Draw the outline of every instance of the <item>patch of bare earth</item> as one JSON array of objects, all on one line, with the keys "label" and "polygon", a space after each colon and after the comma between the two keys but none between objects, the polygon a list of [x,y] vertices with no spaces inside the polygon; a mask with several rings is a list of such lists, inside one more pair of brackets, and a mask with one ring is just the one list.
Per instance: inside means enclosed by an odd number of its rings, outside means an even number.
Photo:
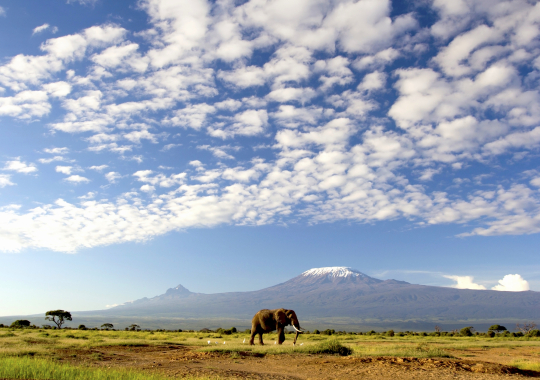
[{"label": "patch of bare earth", "polygon": [[524,371],[494,362],[465,359],[372,357],[343,357],[328,355],[265,355],[246,352],[237,353],[199,352],[196,347],[175,346],[122,347],[113,346],[96,349],[58,352],[58,357],[66,362],[111,368],[132,368],[137,370],[159,373],[168,377],[181,378],[191,375],[238,379],[388,379],[396,380],[407,379],[501,379],[531,377],[540,377],[540,372]]}]

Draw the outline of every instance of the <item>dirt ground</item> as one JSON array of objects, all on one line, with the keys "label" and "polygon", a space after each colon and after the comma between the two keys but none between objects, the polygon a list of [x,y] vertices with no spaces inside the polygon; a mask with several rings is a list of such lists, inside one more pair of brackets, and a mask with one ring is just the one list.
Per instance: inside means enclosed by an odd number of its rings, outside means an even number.
[{"label": "dirt ground", "polygon": [[504,364],[514,359],[538,355],[538,349],[526,348],[478,350],[463,350],[451,352],[457,359],[421,358],[358,357],[351,356],[345,357],[329,355],[290,355],[286,354],[268,355],[248,353],[197,352],[198,347],[175,345],[168,346],[126,347],[114,346],[85,350],[67,350],[57,352],[57,358],[65,362],[111,368],[127,367],[143,371],[155,372],[174,378],[181,378],[191,375],[236,379],[390,379],[394,380],[409,379],[500,379],[532,377],[540,377],[540,372],[522,371]]}]

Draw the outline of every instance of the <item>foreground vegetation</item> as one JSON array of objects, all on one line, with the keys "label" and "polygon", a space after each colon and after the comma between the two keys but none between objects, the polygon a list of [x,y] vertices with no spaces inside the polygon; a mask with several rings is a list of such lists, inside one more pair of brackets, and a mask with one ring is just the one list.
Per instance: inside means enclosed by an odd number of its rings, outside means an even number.
[{"label": "foreground vegetation", "polygon": [[[478,350],[530,348],[535,356],[529,359],[518,358],[509,364],[521,369],[540,371],[540,338],[532,336],[514,336],[507,332],[496,333],[492,338],[484,334],[465,336],[459,334],[431,334],[411,332],[393,333],[346,333],[329,330],[324,333],[301,334],[296,346],[292,345],[293,334],[287,334],[284,345],[276,345],[277,337],[276,333],[264,334],[265,345],[249,346],[249,331],[239,332],[234,329],[211,331],[131,331],[64,329],[44,329],[27,327],[11,328],[0,328],[0,378],[61,380],[65,379],[112,380],[165,379],[157,375],[128,371],[107,369],[100,365],[101,356],[95,352],[104,347],[121,346],[128,350],[151,346],[168,347],[189,346],[200,352],[217,352],[236,358],[247,353],[264,355],[301,354],[321,355],[325,354],[346,355],[365,357],[451,358],[467,350]],[[78,366],[68,365],[65,361],[77,362]],[[86,360],[74,361],[71,357],[78,357]]]},{"label": "foreground vegetation", "polygon": [[[491,338],[481,334],[469,336],[451,335],[436,336],[411,332],[391,334],[370,332],[360,335],[356,333],[302,334],[296,346],[292,345],[293,334],[287,334],[287,339],[283,345],[276,345],[277,335],[273,333],[264,335],[265,346],[252,346],[248,344],[250,337],[248,332],[232,332],[228,330],[213,332],[205,332],[185,331],[181,332],[159,331],[123,331],[101,330],[9,328],[0,328],[0,358],[29,356],[55,359],[57,350],[70,350],[99,348],[105,346],[128,346],[133,347],[155,345],[179,345],[198,346],[201,351],[214,351],[235,352],[242,351],[266,354],[297,353],[331,353],[361,356],[443,357],[451,355],[445,350],[476,348],[487,349],[501,347],[540,347],[540,337],[518,337],[502,333]],[[335,349],[328,349],[333,345]]]},{"label": "foreground vegetation", "polygon": [[[55,380],[165,380],[166,378],[158,375],[126,370],[97,368],[77,367],[48,360],[24,357],[22,358],[15,358],[0,358],[0,378],[13,379]],[[189,380],[204,380],[204,378],[186,378]]]}]

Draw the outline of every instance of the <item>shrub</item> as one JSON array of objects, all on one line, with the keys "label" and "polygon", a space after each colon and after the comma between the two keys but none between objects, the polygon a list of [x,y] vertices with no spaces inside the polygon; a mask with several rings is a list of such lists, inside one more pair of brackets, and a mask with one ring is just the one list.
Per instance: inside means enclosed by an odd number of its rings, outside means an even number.
[{"label": "shrub", "polygon": [[317,344],[315,345],[306,347],[303,351],[313,354],[337,354],[341,356],[348,356],[354,351],[350,348],[343,345],[336,339],[332,339]]},{"label": "shrub", "polygon": [[394,331],[392,330],[388,330],[386,333],[387,336],[392,337],[395,335]]},{"label": "shrub", "polygon": [[17,320],[13,322],[10,327],[15,328],[20,328],[29,327],[31,322],[27,320]]},{"label": "shrub", "polygon": [[86,326],[82,324],[78,326],[78,329],[81,330],[87,330]]},{"label": "shrub", "polygon": [[495,332],[493,331],[488,331],[487,334],[488,337],[493,338],[495,336]]},{"label": "shrub", "polygon": [[527,335],[527,336],[532,337],[540,337],[540,330],[534,330],[530,331]]},{"label": "shrub", "polygon": [[316,328],[313,332],[313,334],[320,334],[320,331],[317,329]]},{"label": "shrub", "polygon": [[460,335],[463,336],[472,336],[474,328],[471,326],[467,327],[465,327],[460,330]]}]

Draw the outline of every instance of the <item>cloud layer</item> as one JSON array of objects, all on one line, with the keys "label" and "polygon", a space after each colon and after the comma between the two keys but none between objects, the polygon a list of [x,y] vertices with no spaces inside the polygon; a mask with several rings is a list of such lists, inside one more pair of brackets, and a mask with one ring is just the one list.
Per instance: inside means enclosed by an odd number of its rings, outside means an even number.
[{"label": "cloud layer", "polygon": [[[79,194],[70,199],[52,199],[41,206],[16,204],[0,209],[0,248],[7,252],[37,247],[70,253],[86,247],[149,239],[170,231],[223,224],[316,223],[344,220],[366,223],[402,218],[419,227],[447,223],[462,225],[466,235],[537,234],[540,230],[540,173],[534,169],[540,144],[539,43],[540,5],[524,1],[458,1],[454,7],[440,1],[394,16],[391,1],[252,0],[238,5],[231,1],[143,0],[138,5],[150,21],[136,33],[116,24],[102,24],[44,41],[35,55],[17,54],[0,67],[0,117],[23,124],[48,119],[44,127],[54,136],[68,136],[74,147],[43,146],[39,156],[27,155],[5,159],[0,177],[0,188],[14,187],[21,175],[30,174],[38,182],[46,175]],[[501,289],[513,289],[520,280],[506,276]],[[422,12],[432,15],[430,25],[424,26],[417,19]],[[455,278],[459,286],[474,286],[473,279]],[[34,35],[50,29],[49,23],[34,28]],[[101,189],[108,189],[109,195],[100,196]]]}]

